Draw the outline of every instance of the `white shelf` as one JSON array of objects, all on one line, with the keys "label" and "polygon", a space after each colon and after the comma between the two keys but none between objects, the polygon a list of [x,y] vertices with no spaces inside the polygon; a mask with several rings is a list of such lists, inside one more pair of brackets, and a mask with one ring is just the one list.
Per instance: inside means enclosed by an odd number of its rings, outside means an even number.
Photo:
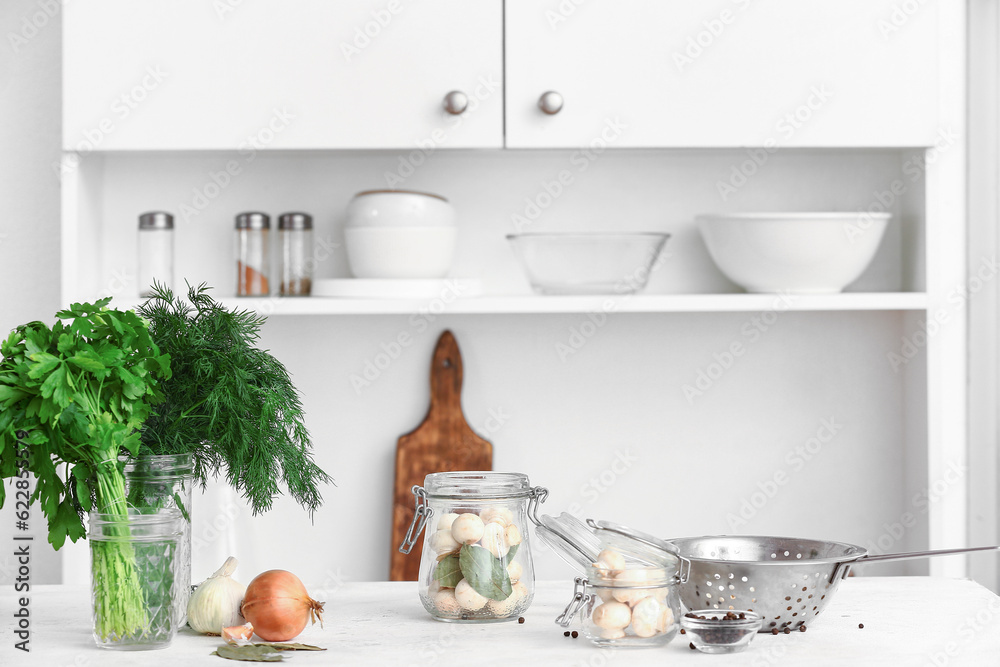
[{"label": "white shelf", "polygon": [[[548,314],[598,312],[655,313],[793,311],[853,311],[866,310],[899,311],[927,309],[927,296],[923,293],[846,293],[831,295],[788,295],[732,293],[728,294],[691,294],[600,296],[550,296],[524,295],[453,298],[449,295],[430,300],[418,299],[357,299],[306,297],[239,298],[231,297],[221,299],[226,306],[254,310],[265,315],[389,315],[427,312],[435,314]],[[131,308],[139,304],[139,300],[113,302],[119,307]]]}]

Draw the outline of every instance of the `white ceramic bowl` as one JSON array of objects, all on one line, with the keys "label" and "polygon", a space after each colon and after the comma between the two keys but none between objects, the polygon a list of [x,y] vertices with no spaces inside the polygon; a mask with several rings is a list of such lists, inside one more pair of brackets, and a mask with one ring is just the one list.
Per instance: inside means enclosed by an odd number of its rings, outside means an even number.
[{"label": "white ceramic bowl", "polygon": [[346,251],[352,274],[358,278],[404,279],[429,279],[446,277],[451,267],[455,251],[457,232],[456,227],[360,227],[345,229]]},{"label": "white ceramic bowl", "polygon": [[832,213],[763,213],[698,216],[697,223],[712,258],[720,270],[732,281],[750,292],[761,293],[787,292],[808,294],[839,293],[862,274],[876,253],[890,217],[888,213]]},{"label": "white ceramic bowl", "polygon": [[357,193],[349,203],[347,209],[347,227],[451,227],[455,225],[455,212],[450,203],[443,197],[434,194],[410,191],[373,190]]},{"label": "white ceramic bowl", "polygon": [[641,290],[645,287],[663,246],[670,234],[613,232],[609,233],[535,233],[513,234],[506,237],[511,243],[534,290],[541,294],[630,294]]}]

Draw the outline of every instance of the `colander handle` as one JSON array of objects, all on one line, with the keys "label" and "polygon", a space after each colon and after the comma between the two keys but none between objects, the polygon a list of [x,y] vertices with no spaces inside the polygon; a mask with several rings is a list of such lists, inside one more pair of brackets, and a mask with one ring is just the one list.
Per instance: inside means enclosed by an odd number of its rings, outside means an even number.
[{"label": "colander handle", "polygon": [[986,546],[984,547],[973,547],[939,550],[890,554],[864,555],[850,561],[845,561],[838,564],[831,578],[831,583],[847,576],[852,565],[884,561],[918,559],[930,557],[985,551],[1000,550],[1000,546]]}]

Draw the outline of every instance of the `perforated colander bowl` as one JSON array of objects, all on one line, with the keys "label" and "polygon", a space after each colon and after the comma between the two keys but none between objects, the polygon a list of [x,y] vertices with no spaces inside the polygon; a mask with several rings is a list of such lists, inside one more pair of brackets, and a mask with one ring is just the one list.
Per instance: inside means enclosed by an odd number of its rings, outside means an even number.
[{"label": "perforated colander bowl", "polygon": [[670,540],[680,555],[692,561],[688,581],[679,587],[682,602],[688,611],[711,610],[751,610],[763,616],[762,632],[769,632],[774,628],[790,627],[794,629],[818,616],[830,601],[846,571],[837,572],[842,564],[866,556],[867,550],[851,544],[792,538],[752,536],[709,536]]},{"label": "perforated colander bowl", "polygon": [[681,600],[687,610],[752,610],[765,617],[761,633],[784,627],[797,628],[818,616],[830,601],[840,582],[855,564],[885,561],[914,559],[1000,549],[998,545],[903,553],[871,555],[862,547],[844,543],[781,537],[747,536],[709,536],[668,540],[679,556],[690,562],[690,576],[679,587]]}]

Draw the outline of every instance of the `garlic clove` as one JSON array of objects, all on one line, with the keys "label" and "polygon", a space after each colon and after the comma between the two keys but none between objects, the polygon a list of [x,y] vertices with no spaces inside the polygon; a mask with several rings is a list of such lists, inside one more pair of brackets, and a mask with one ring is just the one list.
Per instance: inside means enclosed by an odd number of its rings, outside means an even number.
[{"label": "garlic clove", "polygon": [[481,609],[487,604],[488,599],[480,594],[469,584],[467,580],[463,579],[458,582],[455,589],[454,596],[461,608],[470,611],[476,611]]},{"label": "garlic clove", "polygon": [[453,523],[451,527],[451,531],[453,539],[460,544],[473,544],[479,541],[483,536],[485,529],[485,524],[477,514],[467,513],[459,516]]},{"label": "garlic clove", "polygon": [[252,624],[248,622],[243,625],[224,628],[221,633],[222,639],[228,643],[237,643],[249,641],[252,637],[254,632]]}]

